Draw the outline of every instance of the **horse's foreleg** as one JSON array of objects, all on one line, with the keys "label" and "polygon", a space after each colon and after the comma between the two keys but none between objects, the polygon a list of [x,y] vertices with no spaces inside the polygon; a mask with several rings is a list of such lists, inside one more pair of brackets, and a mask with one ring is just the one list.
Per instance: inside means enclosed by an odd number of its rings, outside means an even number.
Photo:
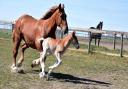
[{"label": "horse's foreleg", "polygon": [[18,63],[17,66],[20,67],[22,66],[22,62],[24,61],[24,51],[29,47],[24,43],[21,47],[21,55],[19,61],[18,59]]},{"label": "horse's foreleg", "polygon": [[98,46],[99,48],[100,40],[102,39],[98,39]]},{"label": "horse's foreleg", "polygon": [[96,47],[96,43],[97,39],[95,37],[95,45]]}]

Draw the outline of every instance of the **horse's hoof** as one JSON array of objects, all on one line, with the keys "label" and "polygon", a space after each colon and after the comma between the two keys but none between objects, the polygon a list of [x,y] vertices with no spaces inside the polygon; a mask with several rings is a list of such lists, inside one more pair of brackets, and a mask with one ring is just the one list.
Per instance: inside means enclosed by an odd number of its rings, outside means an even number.
[{"label": "horse's hoof", "polygon": [[11,72],[14,73],[18,73],[18,70],[16,69],[11,69]]},{"label": "horse's hoof", "polygon": [[25,74],[23,73],[25,73],[23,69],[19,69],[18,72],[19,73]]},{"label": "horse's hoof", "polygon": [[20,67],[12,66],[11,68],[11,72],[14,73],[24,73],[24,71],[22,67]]},{"label": "horse's hoof", "polygon": [[22,65],[23,64],[19,63],[18,62],[17,67],[21,67]]},{"label": "horse's hoof", "polygon": [[13,73],[17,73],[18,72],[18,68],[16,66],[12,65],[11,68],[11,72]]}]

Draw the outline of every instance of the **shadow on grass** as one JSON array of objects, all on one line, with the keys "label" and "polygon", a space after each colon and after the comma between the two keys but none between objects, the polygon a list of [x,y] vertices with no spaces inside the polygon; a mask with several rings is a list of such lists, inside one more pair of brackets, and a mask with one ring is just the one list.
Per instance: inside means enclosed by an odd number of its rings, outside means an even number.
[{"label": "shadow on grass", "polygon": [[50,81],[51,80],[56,80],[56,79],[61,81],[62,82],[69,82],[77,84],[85,84],[94,85],[98,85],[107,86],[107,88],[110,84],[111,86],[111,83],[109,83],[101,81],[95,80],[84,78],[77,77],[69,74],[55,73],[53,72],[51,75]]},{"label": "shadow on grass", "polygon": [[[58,73],[52,72],[50,76],[50,81],[57,81],[57,80],[61,82],[68,82],[76,84],[82,84],[95,85],[107,86],[108,87],[113,84],[107,82],[96,80],[84,78],[78,77],[68,74]],[[38,71],[38,73],[42,70],[33,70],[32,74],[33,73],[37,73]],[[47,72],[46,73],[47,75]]]}]

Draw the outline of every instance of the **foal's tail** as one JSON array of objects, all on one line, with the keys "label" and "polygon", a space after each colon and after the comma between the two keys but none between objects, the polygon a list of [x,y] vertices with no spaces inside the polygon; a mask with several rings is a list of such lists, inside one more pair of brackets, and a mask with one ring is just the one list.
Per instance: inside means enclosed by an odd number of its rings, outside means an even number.
[{"label": "foal's tail", "polygon": [[39,38],[38,40],[40,43],[41,45],[43,43],[44,39],[45,38]]},{"label": "foal's tail", "polygon": [[44,38],[39,38],[38,40],[39,42],[44,40]]}]

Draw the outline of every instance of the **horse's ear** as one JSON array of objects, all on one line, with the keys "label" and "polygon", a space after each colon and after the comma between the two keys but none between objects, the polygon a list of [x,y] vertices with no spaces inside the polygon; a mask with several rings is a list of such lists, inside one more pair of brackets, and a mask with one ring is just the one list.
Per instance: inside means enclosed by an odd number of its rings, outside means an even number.
[{"label": "horse's ear", "polygon": [[63,10],[64,8],[64,4],[61,4],[60,2],[59,6],[59,10]]},{"label": "horse's ear", "polygon": [[58,7],[60,10],[61,8],[61,2]]},{"label": "horse's ear", "polygon": [[61,9],[64,9],[64,4],[61,4]]}]

